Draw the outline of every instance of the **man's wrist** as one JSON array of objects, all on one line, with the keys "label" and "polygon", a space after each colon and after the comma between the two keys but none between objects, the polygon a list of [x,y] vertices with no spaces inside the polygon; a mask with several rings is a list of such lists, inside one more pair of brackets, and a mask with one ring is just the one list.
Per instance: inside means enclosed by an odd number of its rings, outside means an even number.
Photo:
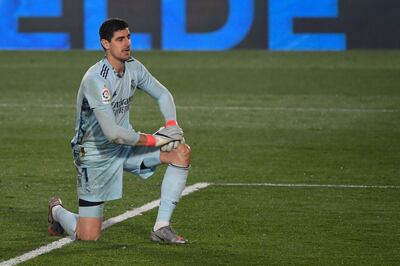
[{"label": "man's wrist", "polygon": [[165,124],[165,127],[171,126],[175,126],[178,125],[177,121],[175,120],[167,120]]},{"label": "man's wrist", "polygon": [[149,134],[145,134],[146,140],[145,144],[143,145],[146,146],[152,147],[156,146],[156,139],[153,135]]}]

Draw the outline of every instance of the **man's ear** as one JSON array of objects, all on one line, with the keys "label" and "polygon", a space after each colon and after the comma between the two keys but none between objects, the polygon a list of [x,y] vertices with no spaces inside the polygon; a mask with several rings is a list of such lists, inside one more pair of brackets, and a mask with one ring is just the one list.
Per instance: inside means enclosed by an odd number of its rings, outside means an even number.
[{"label": "man's ear", "polygon": [[104,49],[108,50],[110,46],[110,45],[109,41],[105,39],[101,39],[101,45],[102,45]]}]

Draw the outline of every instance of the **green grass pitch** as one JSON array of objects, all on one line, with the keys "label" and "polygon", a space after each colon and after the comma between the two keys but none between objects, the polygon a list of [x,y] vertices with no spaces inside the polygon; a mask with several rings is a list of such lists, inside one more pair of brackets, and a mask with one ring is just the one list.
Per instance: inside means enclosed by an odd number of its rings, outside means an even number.
[{"label": "green grass pitch", "polygon": [[[273,53],[262,51],[232,51],[195,53],[139,52],[134,54],[174,95],[179,122],[193,151],[189,184],[208,182],[215,184],[182,198],[171,223],[182,234],[192,241],[188,246],[169,246],[154,244],[149,241],[150,230],[156,217],[156,209],[108,228],[97,242],[76,242],[28,261],[26,265],[309,265],[397,265],[400,258],[400,51],[325,53]],[[77,51],[65,52],[10,52],[0,52],[0,136],[1,142],[0,163],[0,262],[23,254],[58,239],[46,235],[47,200],[54,195],[61,196],[66,208],[76,211],[75,169],[72,163],[69,141],[74,135],[76,93],[84,71],[102,57],[102,53]],[[127,174],[124,178],[124,198],[106,205],[105,220],[158,198],[164,167],[160,167],[154,177],[146,182]],[[138,91],[132,105],[131,120],[135,128],[143,132],[154,132],[163,122],[157,107],[149,97]],[[322,187],[229,186],[227,183],[253,183],[381,186],[364,188]]]}]

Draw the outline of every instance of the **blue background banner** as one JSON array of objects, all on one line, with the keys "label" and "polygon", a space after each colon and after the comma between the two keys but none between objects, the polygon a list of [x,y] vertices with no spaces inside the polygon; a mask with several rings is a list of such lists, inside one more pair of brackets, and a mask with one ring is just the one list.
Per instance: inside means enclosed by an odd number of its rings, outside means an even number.
[{"label": "blue background banner", "polygon": [[0,50],[14,50],[62,50],[77,49],[100,50],[98,31],[100,25],[107,17],[121,17],[129,22],[132,33],[132,47],[137,50],[159,49],[164,50],[196,50],[261,49],[279,51],[339,51],[351,49],[400,49],[400,36],[398,29],[400,25],[400,1],[394,0],[232,0],[58,0],[47,1],[42,0],[0,0],[0,31],[2,35],[0,42]]},{"label": "blue background banner", "polygon": [[58,17],[62,15],[62,11],[61,0],[46,1],[44,0],[22,0],[18,1],[14,0],[0,0],[0,31],[2,35],[0,39],[0,49],[61,49],[65,50],[70,48],[70,41],[68,33],[59,32],[55,33],[55,32],[26,33],[19,31],[19,18],[24,17]]}]

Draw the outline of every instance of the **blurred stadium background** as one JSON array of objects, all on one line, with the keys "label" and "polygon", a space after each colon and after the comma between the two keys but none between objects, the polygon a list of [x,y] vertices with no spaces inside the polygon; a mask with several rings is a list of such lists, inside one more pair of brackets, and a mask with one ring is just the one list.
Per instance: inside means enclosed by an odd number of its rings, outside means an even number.
[{"label": "blurred stadium background", "polygon": [[[184,248],[156,245],[149,242],[149,232],[156,215],[155,209],[106,229],[97,243],[76,242],[26,261],[25,265],[133,265],[338,265],[398,265],[400,245],[400,140],[400,51],[400,2],[395,0],[96,0],[0,0],[0,126],[1,147],[0,198],[0,266],[15,263],[10,260],[57,240],[46,233],[47,200],[54,195],[62,197],[66,207],[76,211],[75,170],[72,163],[69,142],[74,133],[76,92],[84,71],[102,57],[97,28],[106,17],[121,17],[131,24],[133,53],[175,96],[179,121],[193,150],[193,159],[189,185],[204,181],[213,184],[182,199],[173,219],[173,225],[193,242]],[[107,219],[157,199],[163,171],[163,166],[151,180],[144,182],[127,174],[124,180],[124,199],[107,204],[105,214]],[[155,131],[163,121],[151,100],[139,93],[133,103],[131,120],[139,131]]]}]

